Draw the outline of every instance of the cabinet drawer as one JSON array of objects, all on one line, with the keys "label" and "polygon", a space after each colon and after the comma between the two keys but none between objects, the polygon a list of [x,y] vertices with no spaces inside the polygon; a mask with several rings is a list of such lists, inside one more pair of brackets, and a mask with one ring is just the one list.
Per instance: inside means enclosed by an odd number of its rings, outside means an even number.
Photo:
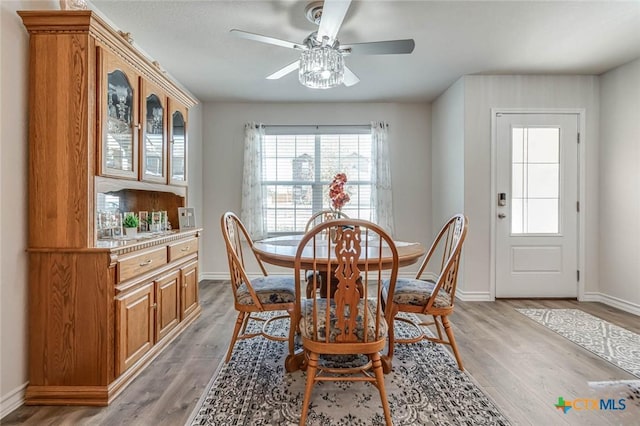
[{"label": "cabinet drawer", "polygon": [[181,258],[198,251],[198,238],[192,238],[185,241],[180,242],[169,245],[169,261],[173,261],[177,259]]},{"label": "cabinet drawer", "polygon": [[149,271],[160,266],[167,264],[167,250],[165,245],[157,248],[134,254],[118,261],[118,281],[120,282]]}]

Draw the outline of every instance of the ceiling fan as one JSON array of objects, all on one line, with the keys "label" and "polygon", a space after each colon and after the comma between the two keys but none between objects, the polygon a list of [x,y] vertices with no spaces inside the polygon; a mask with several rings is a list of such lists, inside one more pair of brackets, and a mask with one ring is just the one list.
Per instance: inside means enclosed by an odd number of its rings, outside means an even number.
[{"label": "ceiling fan", "polygon": [[312,2],[306,7],[305,12],[307,19],[319,26],[318,30],[306,37],[301,44],[236,29],[229,30],[232,34],[238,37],[293,49],[301,51],[301,58],[266,77],[268,79],[278,79],[298,69],[300,83],[310,88],[325,89],[343,84],[348,87],[354,85],[361,80],[344,64],[344,57],[353,54],[373,55],[388,54],[409,54],[414,50],[415,44],[414,39],[393,40],[359,43],[341,44],[336,37],[352,0],[325,0]]}]

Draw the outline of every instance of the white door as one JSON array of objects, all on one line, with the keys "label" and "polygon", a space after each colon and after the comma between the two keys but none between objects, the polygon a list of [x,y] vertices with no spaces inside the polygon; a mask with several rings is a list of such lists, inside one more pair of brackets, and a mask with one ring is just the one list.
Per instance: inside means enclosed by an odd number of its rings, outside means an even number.
[{"label": "white door", "polygon": [[578,289],[578,119],[578,114],[497,113],[497,141],[496,152],[497,182],[496,206],[496,297],[577,297]]}]

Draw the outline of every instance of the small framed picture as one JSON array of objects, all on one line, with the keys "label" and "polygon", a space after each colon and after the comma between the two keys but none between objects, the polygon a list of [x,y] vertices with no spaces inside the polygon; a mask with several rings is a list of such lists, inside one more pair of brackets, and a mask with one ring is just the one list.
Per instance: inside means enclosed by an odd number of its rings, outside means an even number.
[{"label": "small framed picture", "polygon": [[184,230],[196,228],[195,213],[195,209],[190,207],[178,207],[179,230]]},{"label": "small framed picture", "polygon": [[151,214],[150,232],[160,232],[161,230],[161,212],[159,211],[153,211]]},{"label": "small framed picture", "polygon": [[141,232],[145,232],[149,231],[149,216],[147,211],[140,211],[138,215],[139,216],[140,226],[140,230]]}]

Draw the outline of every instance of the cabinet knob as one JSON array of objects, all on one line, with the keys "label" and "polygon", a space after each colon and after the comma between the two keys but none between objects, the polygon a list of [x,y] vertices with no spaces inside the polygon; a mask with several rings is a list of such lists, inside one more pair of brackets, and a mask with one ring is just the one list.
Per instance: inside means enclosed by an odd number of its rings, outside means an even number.
[{"label": "cabinet knob", "polygon": [[186,252],[190,250],[190,246],[187,246],[181,249],[182,252]]},{"label": "cabinet knob", "polygon": [[149,308],[156,310],[158,306],[157,303],[155,303]]},{"label": "cabinet knob", "polygon": [[139,262],[139,266],[143,267],[146,266],[150,265],[152,263],[152,259],[148,259],[147,261],[140,263]]},{"label": "cabinet knob", "polygon": [[141,129],[142,127],[140,123],[134,124],[133,122],[132,124],[132,128]]}]

